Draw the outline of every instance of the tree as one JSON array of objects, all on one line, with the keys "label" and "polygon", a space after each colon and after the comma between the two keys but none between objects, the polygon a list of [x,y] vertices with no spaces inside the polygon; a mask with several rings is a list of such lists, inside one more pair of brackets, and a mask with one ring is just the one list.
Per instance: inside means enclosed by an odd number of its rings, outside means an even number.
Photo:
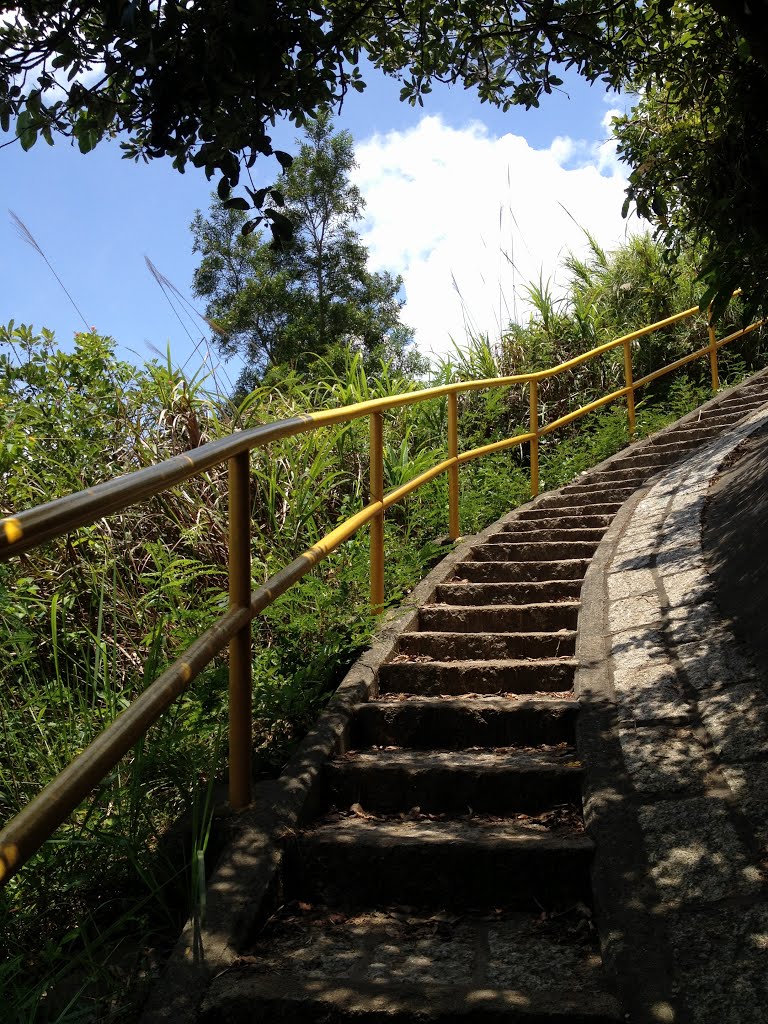
[{"label": "tree", "polygon": [[699,21],[699,11],[676,7],[672,13],[675,29],[659,42],[653,75],[648,76],[634,110],[615,124],[620,153],[632,168],[626,204],[634,203],[641,214],[656,223],[656,234],[671,257],[677,257],[682,244],[692,244],[700,251],[699,278],[699,302],[714,304],[716,313],[723,310],[733,290],[740,286],[745,294],[747,316],[768,305],[768,198],[764,185],[768,169],[768,113],[764,99],[768,91],[768,72],[733,26],[717,16]]},{"label": "tree", "polygon": [[193,292],[207,301],[206,314],[215,326],[219,345],[225,353],[240,352],[247,366],[239,385],[252,387],[270,368],[289,366],[304,371],[318,356],[335,365],[338,349],[360,349],[369,365],[383,358],[410,374],[423,369],[421,357],[411,349],[412,332],[400,322],[402,280],[387,273],[370,273],[367,267],[368,254],[353,226],[362,216],[364,203],[358,188],[349,181],[354,162],[352,137],[348,132],[334,132],[330,114],[323,110],[309,125],[298,155],[272,191],[291,225],[291,232],[277,244],[268,244],[244,211],[216,201],[207,219],[198,211],[193,222],[194,250],[203,257],[194,277]]}]

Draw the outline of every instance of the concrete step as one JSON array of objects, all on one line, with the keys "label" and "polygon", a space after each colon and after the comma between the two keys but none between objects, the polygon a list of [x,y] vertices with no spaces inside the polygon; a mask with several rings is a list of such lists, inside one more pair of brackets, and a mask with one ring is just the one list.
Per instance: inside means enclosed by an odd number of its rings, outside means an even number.
[{"label": "concrete step", "polygon": [[555,561],[480,561],[474,562],[468,561],[457,563],[455,575],[450,582],[505,582],[542,581],[558,579],[583,579],[589,564],[589,558],[575,558]]},{"label": "concrete step", "polygon": [[465,606],[469,605],[482,606],[553,602],[575,599],[579,596],[583,580],[564,579],[539,582],[485,583],[449,583],[438,585],[435,592],[435,602],[444,604]]},{"label": "concrete step", "polygon": [[534,522],[505,524],[499,532],[492,535],[487,539],[487,543],[531,542],[540,543],[555,543],[581,541],[590,542],[597,544],[605,534],[605,526],[592,527],[554,528],[549,526],[543,527]]},{"label": "concrete step", "polygon": [[398,645],[398,654],[421,656],[441,661],[452,660],[479,660],[487,658],[492,660],[551,657],[570,657],[574,654],[576,633],[573,629],[554,632],[490,632],[484,633],[448,632],[408,632],[401,635]]},{"label": "concrete step", "polygon": [[622,496],[615,498],[599,493],[591,495],[570,495],[560,491],[542,493],[539,499],[538,508],[549,513],[558,515],[571,514],[587,515],[616,513],[626,499]]},{"label": "concrete step", "polygon": [[678,421],[670,425],[658,434],[672,434],[676,432],[701,429],[706,430],[722,430],[733,422],[733,417],[739,414],[736,409],[713,408],[707,411],[699,410],[697,414],[684,422]]},{"label": "concrete step", "polygon": [[618,468],[630,467],[643,469],[649,473],[658,471],[670,465],[682,452],[675,446],[657,446],[649,447],[641,452],[629,452],[624,456],[617,459],[614,465]]},{"label": "concrete step", "polygon": [[651,441],[646,451],[651,454],[664,454],[671,458],[677,459],[684,454],[689,455],[705,447],[721,435],[722,431],[713,431],[703,437],[692,437],[687,433],[679,435],[665,435],[657,440]]},{"label": "concrete step", "polygon": [[589,902],[589,870],[593,849],[592,841],[574,825],[573,808],[551,814],[551,829],[538,822],[468,816],[460,819],[421,815],[412,819],[352,814],[348,816],[329,815],[317,826],[288,838],[283,859],[284,891],[289,898],[312,902],[319,900],[341,907],[379,907],[393,904],[444,909],[482,907],[524,908],[570,906],[578,901]]},{"label": "concrete step", "polygon": [[580,800],[582,768],[573,748],[564,745],[534,749],[509,748],[418,751],[403,749],[348,752],[327,764],[324,773],[329,803],[343,809],[359,803],[367,812],[392,813],[419,807],[422,812],[470,813],[496,815],[541,813],[551,806],[567,803],[576,806]]},{"label": "concrete step", "polygon": [[587,470],[580,474],[575,478],[574,483],[584,481],[599,483],[604,480],[607,482],[614,482],[618,484],[625,483],[636,486],[643,480],[643,475],[641,471],[637,471],[630,468],[615,470],[613,468],[597,472],[592,469]]},{"label": "concrete step", "polygon": [[576,559],[591,559],[599,543],[599,539],[558,541],[552,542],[529,539],[520,539],[513,533],[504,533],[498,538],[492,537],[484,544],[473,549],[472,553],[474,557],[478,552],[483,560],[487,560],[487,555],[495,553],[497,548],[504,551],[504,556],[507,560],[543,562]]},{"label": "concrete step", "polygon": [[562,629],[575,629],[580,607],[579,601],[570,600],[556,603],[545,602],[507,605],[481,608],[470,606],[442,606],[430,605],[421,607],[418,613],[419,629],[427,631],[454,632],[507,632],[514,631],[525,632],[554,631]]},{"label": "concrete step", "polygon": [[[706,429],[711,428],[716,431],[718,436],[723,434],[734,425],[753,413],[764,405],[764,401],[755,401],[746,403],[734,403],[718,408],[715,413],[702,415],[700,419],[692,422]],[[686,424],[678,429],[684,430],[690,429],[690,424]]]},{"label": "concrete step", "polygon": [[590,503],[576,502],[572,499],[553,494],[552,496],[545,495],[546,503],[543,497],[535,507],[523,509],[518,515],[518,519],[530,521],[543,519],[552,520],[558,520],[563,525],[562,519],[574,517],[589,518],[600,516],[611,520],[623,503],[619,502]]},{"label": "concrete step", "polygon": [[749,412],[756,410],[768,402],[768,396],[763,392],[758,392],[753,394],[749,393],[722,399],[717,405],[716,408],[718,414],[727,413],[739,413],[745,410]]},{"label": "concrete step", "polygon": [[[252,965],[235,968],[213,982],[198,1019],[202,1024],[264,1024],[267,1020],[288,1024],[369,1024],[476,1024],[522,1024],[616,1024],[624,1020],[616,1001],[599,988],[601,977],[597,956],[587,966],[593,973],[589,980],[595,991],[586,993],[578,971],[571,969],[578,992],[557,987],[529,989],[531,977],[528,973],[527,984],[513,975],[510,979],[511,989],[433,981],[440,973],[435,965],[426,982],[411,968],[404,976],[414,975],[417,981],[385,985],[376,964],[389,961],[382,953],[373,964],[375,980],[371,983],[322,970],[307,975],[303,970],[296,975],[263,972],[260,967]],[[451,963],[441,942],[439,954],[426,955],[423,943],[418,947],[417,963]],[[563,962],[563,951],[558,946],[555,963]],[[306,955],[313,953],[306,945],[301,948]],[[411,958],[406,945],[404,953]]]},{"label": "concrete step", "polygon": [[350,729],[350,743],[355,748],[393,745],[423,750],[437,748],[458,750],[474,746],[505,746],[519,744],[544,744],[573,743],[575,739],[575,722],[579,705],[573,700],[545,697],[513,699],[494,696],[453,698],[412,696],[406,699],[393,701],[381,700],[361,704],[355,710]]},{"label": "concrete step", "polygon": [[390,661],[379,668],[379,687],[381,693],[411,693],[423,695],[455,695],[470,694],[560,692],[569,691],[572,687],[576,664],[574,659],[513,660],[412,661],[404,660]]},{"label": "concrete step", "polygon": [[271,1020],[292,1024],[513,1024],[617,1024],[624,1019],[615,1000],[605,992],[598,950],[589,938],[589,924],[582,907],[543,921],[541,913],[465,914],[419,912],[399,905],[343,913],[336,907],[288,903],[255,938],[240,964],[214,980],[201,1009],[201,1024],[258,1024]]},{"label": "concrete step", "polygon": [[574,496],[585,497],[591,500],[618,501],[625,501],[636,489],[633,483],[624,481],[608,484],[602,480],[597,482],[576,482],[565,486],[561,489],[561,493],[570,497]]},{"label": "concrete step", "polygon": [[720,436],[722,432],[718,431],[708,437],[702,438],[690,438],[684,435],[680,437],[673,435],[666,435],[650,443],[647,449],[647,453],[653,455],[664,455],[676,461],[683,452],[686,456],[707,446],[713,440]]},{"label": "concrete step", "polygon": [[[584,530],[594,531],[591,536],[584,539],[599,539],[604,533],[613,519],[613,514],[570,516],[565,519],[557,515],[549,514],[543,517],[532,519],[517,518],[503,524],[500,529],[499,533],[512,533],[522,538],[541,531],[568,531],[568,536],[564,539],[578,539],[572,532]],[[547,540],[546,536],[542,536],[541,540]]]}]

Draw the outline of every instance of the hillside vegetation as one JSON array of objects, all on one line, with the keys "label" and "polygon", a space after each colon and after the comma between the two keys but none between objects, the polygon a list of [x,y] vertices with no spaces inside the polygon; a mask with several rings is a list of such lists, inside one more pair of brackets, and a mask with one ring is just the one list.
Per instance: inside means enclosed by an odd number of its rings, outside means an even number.
[{"label": "hillside vegetation", "polygon": [[[7,952],[0,978],[13,1021],[129,1020],[187,913],[200,913],[200,881],[212,858],[210,818],[226,761],[226,665],[223,657],[206,672],[0,895]],[[226,607],[226,467],[220,467],[156,498],[0,566],[0,628],[4,637],[0,815],[13,816]],[[251,425],[423,387],[424,381],[349,351],[313,363],[311,377],[286,370],[278,386],[259,386],[241,399],[222,394],[205,375],[187,376],[169,361],[136,368],[116,358],[113,340],[91,333],[78,335],[73,352],[60,351],[51,333],[11,323],[0,329],[0,510],[5,515],[164,459]],[[275,775],[376,627],[368,612],[368,538],[363,530],[254,623],[255,774]],[[441,362],[430,383],[513,374],[549,366],[692,304],[692,272],[684,262],[670,268],[648,238],[637,238],[609,257],[593,244],[589,259],[569,261],[572,282],[567,298],[555,303],[543,284],[532,288],[530,322],[510,327],[498,344],[476,337]],[[367,422],[363,420],[278,442],[251,455],[254,587],[366,502],[368,483]],[[447,484],[441,477],[386,514],[387,601],[400,602],[439,554],[447,526]],[[528,446],[473,462],[461,471],[461,531],[470,534],[529,498]],[[629,442],[624,404],[596,413],[541,441],[542,488],[557,487]],[[386,417],[385,487],[392,489],[446,456],[446,401],[434,400]],[[522,387],[467,394],[460,401],[461,448],[483,444],[527,430],[528,398]],[[659,382],[638,399],[638,434],[648,434],[709,397],[709,366],[704,359]],[[542,416],[545,423],[623,383],[621,352],[592,361],[542,386]],[[706,323],[698,316],[635,345],[636,377],[706,343]],[[731,383],[766,363],[762,333],[758,331],[721,354],[721,381]],[[728,314],[738,323],[738,304]]]}]

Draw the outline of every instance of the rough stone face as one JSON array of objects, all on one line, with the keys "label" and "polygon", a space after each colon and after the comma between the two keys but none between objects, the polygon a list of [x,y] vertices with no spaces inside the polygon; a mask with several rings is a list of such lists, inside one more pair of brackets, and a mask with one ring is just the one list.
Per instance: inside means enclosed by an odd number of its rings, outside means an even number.
[{"label": "rough stone face", "polygon": [[611,639],[612,657],[616,665],[623,669],[654,666],[659,662],[667,663],[668,659],[664,634],[660,628],[653,626],[641,626],[632,628],[614,634]]},{"label": "rough stone face", "polygon": [[647,726],[621,727],[619,733],[624,759],[636,790],[645,793],[670,793],[688,790],[703,791],[707,766],[705,751],[690,729],[662,726]]},{"label": "rough stone face", "polygon": [[705,641],[712,647],[716,643],[725,646],[733,637],[722,622],[718,611],[713,603],[705,602],[697,605],[669,609],[667,631],[675,646],[687,643]]},{"label": "rough stone face", "polygon": [[722,772],[737,801],[752,824],[758,841],[762,847],[768,847],[768,763],[749,763],[735,765],[723,765]]},{"label": "rough stone face", "polygon": [[704,697],[700,701],[702,717],[713,742],[716,752],[725,760],[745,760],[768,752],[768,720],[766,716],[766,695],[752,683],[744,683]]},{"label": "rough stone face", "polygon": [[671,917],[669,927],[674,952],[676,980],[689,1009],[691,1024],[765,1024],[768,1005],[768,907],[760,905],[752,908],[738,907],[720,907],[716,914],[682,914]]},{"label": "rough stone face", "polygon": [[691,708],[686,699],[674,668],[665,661],[652,664],[645,664],[640,672],[635,668],[615,668],[613,675],[614,686],[619,702],[619,712],[623,721],[647,721],[666,720],[673,721],[690,718]]},{"label": "rough stone face", "polygon": [[750,659],[742,651],[735,642],[729,644],[713,643],[710,638],[700,641],[681,644],[674,649],[689,684],[699,691],[708,688],[719,689],[737,682],[754,679],[756,675],[755,669]]},{"label": "rough stone face", "polygon": [[623,569],[619,572],[608,576],[608,596],[611,601],[617,601],[622,599],[639,595],[656,594],[656,584],[652,571],[647,569],[639,569],[635,571],[627,571]]},{"label": "rough stone face", "polygon": [[660,801],[639,810],[652,875],[662,901],[667,906],[722,900],[736,893],[757,893],[761,879],[757,869],[749,864],[747,855],[728,818],[727,812],[721,801],[711,797],[700,797],[691,799]]},{"label": "rough stone face", "polygon": [[661,610],[657,596],[655,594],[639,597],[632,597],[610,603],[608,623],[610,633],[617,633],[645,625],[653,625],[661,621]]},{"label": "rough stone face", "polygon": [[665,575],[663,585],[667,600],[670,607],[679,607],[694,604],[712,599],[712,583],[710,578],[703,568],[693,568],[681,571],[676,571],[681,567],[677,564],[674,572]]}]

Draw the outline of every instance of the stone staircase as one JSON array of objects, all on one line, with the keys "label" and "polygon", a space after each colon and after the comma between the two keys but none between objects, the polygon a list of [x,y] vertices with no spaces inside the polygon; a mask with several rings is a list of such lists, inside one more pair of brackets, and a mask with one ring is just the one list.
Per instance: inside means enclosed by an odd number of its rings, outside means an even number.
[{"label": "stone staircase", "polygon": [[347,732],[346,751],[330,759],[322,770],[322,813],[285,839],[281,873],[282,899],[232,970],[212,984],[202,1012],[205,1021],[290,1021],[328,1024],[439,1021],[566,1022],[576,1024],[625,1021],[624,1011],[602,966],[599,937],[592,917],[590,871],[593,845],[583,826],[580,795],[583,769],[575,745],[574,654],[581,585],[590,560],[622,502],[656,474],[726,430],[768,399],[768,377],[761,375],[648,440],[632,446],[557,492],[543,494],[484,537],[418,612],[416,626],[401,634],[393,657],[379,668],[376,698],[355,707]]}]

